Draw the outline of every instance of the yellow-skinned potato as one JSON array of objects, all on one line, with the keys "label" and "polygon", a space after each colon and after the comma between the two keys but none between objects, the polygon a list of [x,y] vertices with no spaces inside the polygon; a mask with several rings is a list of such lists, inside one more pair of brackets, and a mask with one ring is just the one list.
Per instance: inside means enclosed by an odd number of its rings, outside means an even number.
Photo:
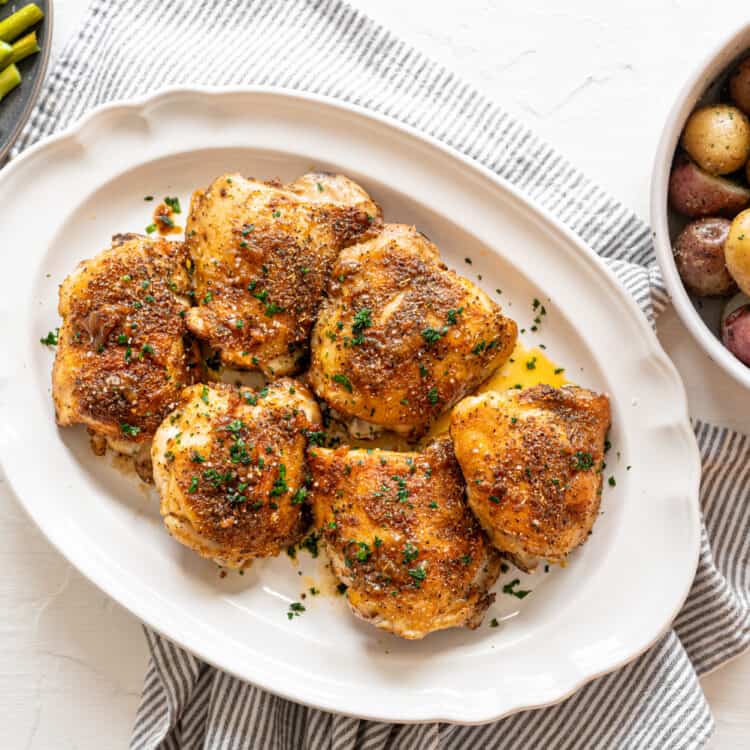
[{"label": "yellow-skinned potato", "polygon": [[750,294],[750,208],[737,215],[731,225],[725,245],[725,255],[727,268],[741,290],[746,294]]},{"label": "yellow-skinned potato", "polygon": [[682,145],[698,165],[711,174],[718,175],[731,173],[743,167],[750,157],[750,123],[744,113],[735,106],[721,104],[701,108],[692,113],[686,124],[682,137]]}]

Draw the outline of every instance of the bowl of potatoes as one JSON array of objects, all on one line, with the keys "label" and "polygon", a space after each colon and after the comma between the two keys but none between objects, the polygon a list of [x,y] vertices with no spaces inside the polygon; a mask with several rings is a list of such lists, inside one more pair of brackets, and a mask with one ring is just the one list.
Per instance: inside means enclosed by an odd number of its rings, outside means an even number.
[{"label": "bowl of potatoes", "polygon": [[737,380],[750,388],[750,27],[749,23],[720,46],[692,77],[681,92],[670,114],[658,147],[652,178],[651,216],[657,254],[666,284],[678,314],[707,354]]}]

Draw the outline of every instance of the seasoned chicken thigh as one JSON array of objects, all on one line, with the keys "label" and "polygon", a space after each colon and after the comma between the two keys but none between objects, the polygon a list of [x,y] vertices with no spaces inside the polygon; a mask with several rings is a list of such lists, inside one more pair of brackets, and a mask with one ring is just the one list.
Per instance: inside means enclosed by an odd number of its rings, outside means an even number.
[{"label": "seasoned chicken thigh", "polygon": [[186,228],[186,242],[195,267],[196,303],[187,316],[188,328],[219,351],[224,365],[261,370],[268,376],[286,375],[298,370],[307,353],[309,336],[332,265],[341,249],[351,243],[376,234],[382,223],[380,210],[363,189],[345,177],[320,173],[306,175],[288,185],[256,181],[233,173],[217,178],[208,189],[195,191]]},{"label": "seasoned chicken thigh", "polygon": [[114,236],[112,246],[90,260],[82,262],[60,287],[59,312],[62,318],[52,379],[54,400],[58,425],[83,424],[121,453],[132,455],[149,442],[165,415],[173,409],[184,386],[193,382],[196,360],[186,338],[185,314],[189,306],[190,279],[187,268],[187,254],[182,244],[136,235]]},{"label": "seasoned chicken thigh", "polygon": [[167,529],[181,543],[225,567],[242,568],[255,558],[273,556],[298,540],[305,529],[304,502],[307,495],[305,467],[306,433],[317,428],[321,417],[317,405],[305,386],[292,379],[281,378],[258,392],[221,383],[195,385],[185,389],[176,410],[163,421],[153,441],[152,454],[155,482],[161,498],[161,512]]},{"label": "seasoned chicken thigh", "polygon": [[557,388],[540,385],[522,391],[492,392],[464,399],[452,411],[450,432],[456,454],[467,483],[469,504],[495,546],[523,570],[531,571],[541,558],[557,563],[588,538],[599,510],[605,437],[610,424],[609,401],[607,397],[576,386]]},{"label": "seasoned chicken thigh", "polygon": [[313,332],[310,381],[317,395],[350,421],[351,433],[365,437],[368,426],[384,427],[414,439],[424,434],[435,419],[502,365],[512,352],[518,328],[485,293],[468,280],[451,271],[440,261],[438,249],[412,226],[388,224],[378,237],[343,250],[335,266],[329,287],[329,298],[324,302]]},{"label": "seasoned chicken thigh", "polygon": [[348,586],[347,599],[353,613],[379,627],[408,639],[420,639],[430,632],[451,627],[477,627],[495,595],[487,593],[499,574],[500,560],[466,505],[464,481],[447,437],[431,445],[423,453],[314,448],[307,449],[313,477],[312,502],[316,526],[320,529],[336,576]]}]

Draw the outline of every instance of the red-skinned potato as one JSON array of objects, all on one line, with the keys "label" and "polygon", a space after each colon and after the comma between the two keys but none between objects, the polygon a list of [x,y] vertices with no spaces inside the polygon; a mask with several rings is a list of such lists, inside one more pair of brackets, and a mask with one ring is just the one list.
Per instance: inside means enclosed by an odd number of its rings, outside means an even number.
[{"label": "red-skinned potato", "polygon": [[699,218],[711,216],[725,216],[731,218],[750,203],[750,190],[727,179],[708,174],[683,154],[676,159],[671,172],[669,184],[669,203],[675,211],[692,218]]},{"label": "red-skinned potato", "polygon": [[725,347],[746,365],[750,366],[750,304],[744,304],[725,317],[722,323],[722,341]]},{"label": "red-skinned potato", "polygon": [[750,114],[750,58],[747,58],[739,64],[730,77],[728,88],[729,94],[734,103],[746,114]]},{"label": "red-skinned potato", "polygon": [[714,217],[696,220],[687,225],[676,239],[674,250],[675,261],[682,280],[688,290],[699,296],[725,296],[736,290],[736,285],[726,266],[724,250],[724,244],[728,235],[731,223],[728,219]]}]

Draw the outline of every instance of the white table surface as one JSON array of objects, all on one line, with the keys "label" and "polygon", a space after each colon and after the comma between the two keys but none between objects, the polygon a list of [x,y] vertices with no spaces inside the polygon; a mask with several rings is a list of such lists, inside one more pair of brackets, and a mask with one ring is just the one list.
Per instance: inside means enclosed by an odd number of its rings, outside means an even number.
[{"label": "white table surface", "polygon": [[[464,1],[444,4],[430,0],[354,0],[356,4],[406,39],[470,80],[526,122],[617,197],[647,218],[650,164],[667,110],[690,70],[733,28],[748,18],[747,2],[724,0],[721,13],[708,12],[705,0],[630,0],[627,4],[589,0]],[[0,744],[8,749],[125,748],[137,707],[147,656],[139,622],[74,571],[35,530],[0,478]],[[670,311],[660,321],[660,339],[684,375],[693,415],[750,430],[750,398],[700,352]],[[712,748],[747,748],[750,744],[750,653],[701,680],[717,722]],[[53,58],[86,14],[87,0],[57,0]]]}]

